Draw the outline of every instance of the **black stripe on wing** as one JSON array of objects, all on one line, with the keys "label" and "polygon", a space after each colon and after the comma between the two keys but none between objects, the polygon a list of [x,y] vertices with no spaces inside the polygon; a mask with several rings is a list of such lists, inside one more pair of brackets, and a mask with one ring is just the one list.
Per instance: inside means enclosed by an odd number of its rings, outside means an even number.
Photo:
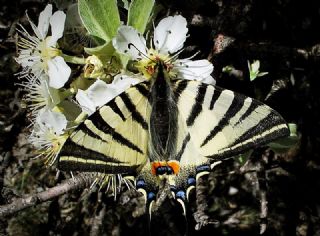
[{"label": "black stripe on wing", "polygon": [[182,93],[187,87],[189,81],[185,80],[177,80],[176,84],[175,85],[174,91],[176,99],[177,98],[179,98],[179,97]]},{"label": "black stripe on wing", "polygon": [[65,143],[62,150],[60,151],[59,156],[67,156],[90,160],[98,160],[106,162],[118,163],[122,163],[122,162],[114,158],[105,155],[96,151],[88,149],[80,145],[75,143],[70,139],[68,139]]},{"label": "black stripe on wing", "polygon": [[183,141],[181,148],[176,155],[177,156],[173,159],[180,161],[181,158],[185,151],[187,145],[190,140],[190,137],[191,139],[189,132],[188,134]]},{"label": "black stripe on wing", "polygon": [[239,112],[242,107],[243,107],[245,98],[243,95],[238,94],[234,96],[231,104],[226,112],[222,118],[223,119],[220,119],[217,125],[218,126],[215,126],[213,130],[211,130],[209,134],[205,139],[201,145],[202,148],[205,145],[216,136],[219,132],[223,130],[223,128],[229,124],[230,120],[231,119]]},{"label": "black stripe on wing", "polygon": [[223,90],[220,90],[215,87],[214,86],[214,91],[212,92],[214,92],[211,98],[209,109],[212,110],[213,110],[214,107],[216,102],[218,99],[222,91]]},{"label": "black stripe on wing", "polygon": [[127,139],[117,132],[104,120],[99,112],[96,112],[88,118],[98,130],[100,130],[104,133],[109,134],[111,135],[113,140],[134,150],[142,154],[143,154],[143,151],[129,140]]},{"label": "black stripe on wing", "polygon": [[219,151],[219,153],[206,157],[218,160],[224,159],[240,154],[246,150],[256,147],[258,145],[260,146],[268,143],[275,139],[283,137],[290,135],[290,132],[285,122],[280,115],[272,111],[268,116],[263,119],[255,126],[250,129],[242,135],[227,147],[226,147]]},{"label": "black stripe on wing", "polygon": [[148,99],[149,103],[150,101],[150,90],[148,86],[150,84],[140,83],[142,84],[138,84],[134,87],[147,99]]},{"label": "black stripe on wing", "polygon": [[195,103],[193,105],[190,113],[188,117],[186,122],[188,127],[193,125],[195,120],[201,112],[202,110],[202,104],[204,100],[206,93],[207,89],[207,85],[206,84],[202,84],[198,86],[198,90],[197,95],[195,99]]},{"label": "black stripe on wing", "polygon": [[273,139],[278,138],[288,136],[287,128],[281,128],[281,129],[274,131],[274,132],[264,136],[263,138],[258,139],[253,142],[249,142],[245,144],[243,144],[239,147],[234,149],[232,149],[232,145],[230,149],[226,149],[217,154],[210,156],[206,156],[207,158],[211,158],[217,161],[220,160],[228,159],[229,158],[240,154],[247,150],[251,149],[256,147],[256,142],[259,142],[259,146],[267,144],[272,140],[275,140]]},{"label": "black stripe on wing", "polygon": [[81,124],[78,129],[79,130],[80,130],[86,134],[87,135],[98,140],[106,142],[106,141],[101,138],[100,136],[95,133],[84,124]]},{"label": "black stripe on wing", "polygon": [[124,122],[126,119],[126,118],[118,106],[115,101],[115,99],[111,100],[106,106],[109,106],[115,114],[117,114]]},{"label": "black stripe on wing", "polygon": [[236,122],[234,126],[237,126],[239,124],[248,117],[252,115],[252,114],[256,109],[257,108],[261,105],[263,105],[263,104],[257,101],[252,101],[249,107],[245,112],[246,113],[242,114],[238,121]]},{"label": "black stripe on wing", "polygon": [[[272,112],[269,114],[256,125],[247,131],[232,143],[231,146],[236,144],[241,143],[254,137],[272,128],[280,125],[284,123],[283,119],[278,115],[276,115]],[[289,129],[280,129],[281,132],[277,135],[282,135],[285,136],[290,134]],[[262,137],[258,140],[262,139],[266,141],[267,142],[271,140],[266,138],[266,137],[267,136],[260,136]],[[273,135],[273,137],[276,137],[276,135]],[[275,131],[278,132],[278,130]],[[283,134],[281,133],[284,132]]]},{"label": "black stripe on wing", "polygon": [[123,93],[118,96],[122,99],[122,100],[129,111],[131,112],[133,120],[134,120],[141,125],[143,129],[148,130],[148,125],[146,121],[136,108],[129,96],[125,93]]},{"label": "black stripe on wing", "polygon": [[69,161],[61,161],[58,168],[63,171],[73,171],[94,172],[106,173],[119,174],[134,174],[139,166],[138,165],[134,165],[126,166],[118,165],[112,166],[114,165],[101,164],[87,163],[68,160]]}]

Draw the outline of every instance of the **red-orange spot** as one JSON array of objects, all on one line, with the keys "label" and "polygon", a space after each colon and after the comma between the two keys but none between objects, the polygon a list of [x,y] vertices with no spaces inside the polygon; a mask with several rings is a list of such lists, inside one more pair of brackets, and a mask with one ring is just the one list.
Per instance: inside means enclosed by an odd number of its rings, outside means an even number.
[{"label": "red-orange spot", "polygon": [[172,161],[168,161],[167,164],[169,166],[172,168],[174,174],[178,174],[180,170],[180,166],[179,162],[175,160],[170,160]]},{"label": "red-orange spot", "polygon": [[153,175],[156,175],[156,171],[158,167],[163,166],[167,165],[166,164],[165,162],[155,161],[157,162],[152,162],[151,165],[151,171]]},{"label": "red-orange spot", "polygon": [[157,169],[158,167],[167,166],[171,167],[173,171],[173,174],[178,174],[180,169],[180,167],[179,162],[175,160],[172,160],[167,162],[165,161],[160,161],[152,162],[151,165],[151,171],[153,175],[156,175],[157,173]]}]

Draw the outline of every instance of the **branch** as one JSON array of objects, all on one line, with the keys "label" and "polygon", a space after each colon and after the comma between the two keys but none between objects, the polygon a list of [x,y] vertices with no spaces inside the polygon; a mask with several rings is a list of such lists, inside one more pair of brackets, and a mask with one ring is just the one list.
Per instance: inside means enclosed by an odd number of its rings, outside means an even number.
[{"label": "branch", "polygon": [[210,218],[207,213],[208,206],[208,202],[206,198],[208,194],[208,175],[204,175],[200,177],[199,177],[196,183],[196,201],[197,209],[195,213],[193,214],[196,222],[197,223],[195,227],[196,230],[200,230],[203,226],[205,226],[209,224],[213,224],[218,225],[219,221]]},{"label": "branch", "polygon": [[79,174],[73,178],[65,180],[64,182],[59,185],[42,192],[33,194],[25,197],[15,199],[12,203],[6,205],[0,206],[0,218],[13,214],[25,209],[53,199],[66,193],[70,191],[78,189],[82,189],[90,186],[95,177],[89,174]]}]

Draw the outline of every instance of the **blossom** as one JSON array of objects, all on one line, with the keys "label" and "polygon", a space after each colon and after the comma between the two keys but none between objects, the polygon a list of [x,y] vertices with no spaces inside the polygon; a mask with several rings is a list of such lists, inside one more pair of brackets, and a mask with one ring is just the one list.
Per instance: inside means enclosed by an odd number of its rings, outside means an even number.
[{"label": "blossom", "polygon": [[57,90],[49,87],[48,83],[48,79],[44,77],[42,79],[36,78],[30,75],[26,76],[26,81],[20,83],[20,85],[24,91],[26,91],[24,98],[28,105],[28,107],[31,111],[31,114],[36,116],[37,112],[45,108],[52,108],[60,102],[60,97]]},{"label": "blossom", "polygon": [[137,60],[137,67],[140,72],[143,73],[146,79],[150,79],[154,73],[155,67],[158,61],[162,61],[164,63],[170,78],[177,78],[191,80],[196,80],[210,84],[215,84],[215,81],[211,75],[214,66],[207,60],[191,60],[191,58],[181,59],[176,59],[181,51],[186,40],[188,31],[186,19],[179,15],[175,16],[170,16],[161,20],[154,30],[153,44],[149,50],[147,47],[145,38],[132,27],[130,26],[121,26],[119,27],[117,36],[113,40],[113,45],[118,52],[129,55],[133,60]]},{"label": "blossom", "polygon": [[127,75],[123,74],[118,74],[120,75],[115,76],[111,84],[108,84],[98,78],[87,90],[83,90],[79,89],[76,95],[76,99],[78,103],[79,103],[81,107],[83,112],[85,112],[90,115],[98,108],[105,104],[121,93],[127,89],[131,86],[141,82],[141,80],[132,76]]},{"label": "blossom", "polygon": [[47,162],[51,164],[53,163],[57,154],[66,140],[68,136],[66,132],[67,124],[67,120],[65,116],[61,112],[57,112],[49,109],[43,108],[38,114],[35,120],[32,132],[29,138],[30,142],[39,150],[41,156],[45,156],[47,158]]},{"label": "blossom", "polygon": [[[37,27],[29,18],[29,22],[34,32],[35,36],[29,34],[23,26],[21,26],[21,30],[17,30],[22,34],[18,43],[19,54],[16,61],[23,66],[22,76],[28,75],[30,72],[38,78],[45,72],[49,78],[49,86],[57,89],[63,87],[71,73],[71,69],[66,63],[61,55],[61,51],[57,47],[57,41],[63,36],[64,26],[66,15],[61,11],[57,11],[52,15],[52,5],[48,4],[44,10],[40,14]],[[51,28],[51,36],[47,36],[50,24]]]}]

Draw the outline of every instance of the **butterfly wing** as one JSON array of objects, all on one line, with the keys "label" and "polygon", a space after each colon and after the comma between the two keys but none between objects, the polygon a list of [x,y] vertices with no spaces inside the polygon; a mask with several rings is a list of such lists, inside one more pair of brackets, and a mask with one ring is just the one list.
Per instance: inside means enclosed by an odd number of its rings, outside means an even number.
[{"label": "butterfly wing", "polygon": [[109,174],[126,173],[133,173],[144,165],[147,159],[147,148],[149,134],[148,131],[148,123],[150,112],[150,105],[148,99],[149,87],[149,83],[145,82],[128,89],[95,112],[79,125],[66,141],[58,156],[58,169],[66,171],[74,171],[97,172]]},{"label": "butterfly wing", "polygon": [[180,171],[172,180],[175,187],[175,195],[184,208],[184,202],[189,197],[190,190],[194,188],[197,178],[207,173],[224,159],[229,158],[250,149],[267,143],[277,138],[289,135],[289,130],[287,125],[283,118],[275,111],[266,105],[254,99],[211,85],[201,83],[196,81],[176,80],[173,85],[173,89],[178,110],[177,148],[177,152],[174,159],[180,161]]},{"label": "butterfly wing", "polygon": [[254,99],[233,92],[229,90],[206,84],[195,81],[191,81],[177,80],[175,86],[175,92],[177,99],[177,104],[179,113],[184,119],[191,140],[194,146],[203,157],[219,160],[231,157],[252,148],[268,143],[277,138],[289,135],[289,129],[284,119],[275,111],[268,106]]}]

